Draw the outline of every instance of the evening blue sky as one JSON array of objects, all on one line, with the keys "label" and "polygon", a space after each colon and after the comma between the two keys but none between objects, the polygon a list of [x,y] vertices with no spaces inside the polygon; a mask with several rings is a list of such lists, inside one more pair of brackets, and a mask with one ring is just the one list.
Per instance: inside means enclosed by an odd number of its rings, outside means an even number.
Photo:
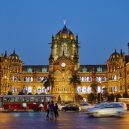
[{"label": "evening blue sky", "polygon": [[24,64],[37,65],[45,65],[49,63],[48,59],[50,54],[50,48],[51,36],[56,34],[59,30],[63,28],[63,19],[67,19],[67,26],[75,35],[78,34],[80,45],[79,53],[80,55],[80,64],[105,64],[112,52],[113,54],[115,47],[118,52],[122,48],[126,55],[128,53],[127,48],[127,44],[129,41],[129,0],[1,0],[0,3],[0,53],[4,53],[7,49],[9,56],[13,51],[15,47],[16,52],[20,57]]}]

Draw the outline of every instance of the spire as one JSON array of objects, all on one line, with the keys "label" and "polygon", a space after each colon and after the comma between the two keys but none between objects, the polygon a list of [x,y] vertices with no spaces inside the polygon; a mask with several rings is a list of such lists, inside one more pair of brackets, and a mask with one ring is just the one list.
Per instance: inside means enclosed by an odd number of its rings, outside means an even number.
[{"label": "spire", "polygon": [[52,41],[54,41],[54,36],[52,34]]},{"label": "spire", "polygon": [[116,50],[115,48],[115,53],[117,53]]},{"label": "spire", "polygon": [[15,49],[14,47],[13,54],[15,54]]},{"label": "spire", "polygon": [[128,43],[128,56],[129,54],[129,41]]},{"label": "spire", "polygon": [[67,30],[67,29],[66,25],[67,21],[65,18],[63,21],[64,25],[63,30]]},{"label": "spire", "polygon": [[6,50],[4,56],[6,59],[7,55],[7,51]]},{"label": "spire", "polygon": [[67,20],[65,19],[63,20],[64,26],[66,26]]},{"label": "spire", "polygon": [[78,43],[78,35],[76,35],[76,40]]},{"label": "spire", "polygon": [[123,52],[121,48],[120,51],[120,55],[123,55]]}]

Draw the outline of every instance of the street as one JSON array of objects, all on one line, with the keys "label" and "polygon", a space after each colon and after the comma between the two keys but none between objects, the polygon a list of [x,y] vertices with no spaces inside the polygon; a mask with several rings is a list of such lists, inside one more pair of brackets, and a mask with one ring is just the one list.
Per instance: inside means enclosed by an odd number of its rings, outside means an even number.
[{"label": "street", "polygon": [[89,118],[85,113],[81,112],[59,112],[60,117],[56,120],[46,120],[45,115],[47,115],[43,112],[22,112],[18,113],[15,112],[11,113],[0,113],[0,129],[129,129],[129,113],[128,111],[124,118],[112,118],[114,117],[106,118]]}]

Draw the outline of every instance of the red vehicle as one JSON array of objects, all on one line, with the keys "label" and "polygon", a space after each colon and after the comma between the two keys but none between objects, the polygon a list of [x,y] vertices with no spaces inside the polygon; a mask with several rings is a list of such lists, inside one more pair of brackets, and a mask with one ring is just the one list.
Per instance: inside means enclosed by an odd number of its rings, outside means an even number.
[{"label": "red vehicle", "polygon": [[0,110],[3,111],[41,111],[41,110],[45,111],[47,106],[47,102],[52,101],[50,100],[54,100],[54,97],[51,95],[1,95],[0,98]]}]

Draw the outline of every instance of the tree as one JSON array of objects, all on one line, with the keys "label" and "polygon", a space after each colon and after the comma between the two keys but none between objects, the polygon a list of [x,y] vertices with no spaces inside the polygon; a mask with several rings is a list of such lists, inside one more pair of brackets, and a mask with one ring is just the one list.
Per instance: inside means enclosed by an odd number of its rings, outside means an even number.
[{"label": "tree", "polygon": [[49,76],[43,80],[44,85],[45,89],[46,89],[51,86],[52,87],[54,82],[54,78],[53,78],[50,76]]},{"label": "tree", "polygon": [[[74,92],[76,95],[76,88],[77,84],[80,84],[81,82],[79,76],[80,75],[75,74],[74,73],[70,79],[70,84],[73,84],[74,88]],[[76,102],[76,97],[75,100]]]},{"label": "tree", "polygon": [[97,98],[97,84],[94,82],[93,82],[90,87],[91,87],[92,91],[92,92],[94,95],[94,100],[96,104]]},{"label": "tree", "polygon": [[96,96],[92,93],[88,94],[87,98],[89,103],[94,103],[95,97]]},{"label": "tree", "polygon": [[83,96],[82,96],[78,94],[75,95],[75,99],[78,103],[79,102],[83,101]]},{"label": "tree", "polygon": [[92,92],[96,94],[97,90],[97,84],[93,82],[90,87],[91,87],[92,91]]},{"label": "tree", "polygon": [[76,84],[80,84],[81,82],[79,77],[80,76],[75,74],[71,76],[73,77],[70,78],[70,84],[74,84],[72,85],[76,86]]}]

